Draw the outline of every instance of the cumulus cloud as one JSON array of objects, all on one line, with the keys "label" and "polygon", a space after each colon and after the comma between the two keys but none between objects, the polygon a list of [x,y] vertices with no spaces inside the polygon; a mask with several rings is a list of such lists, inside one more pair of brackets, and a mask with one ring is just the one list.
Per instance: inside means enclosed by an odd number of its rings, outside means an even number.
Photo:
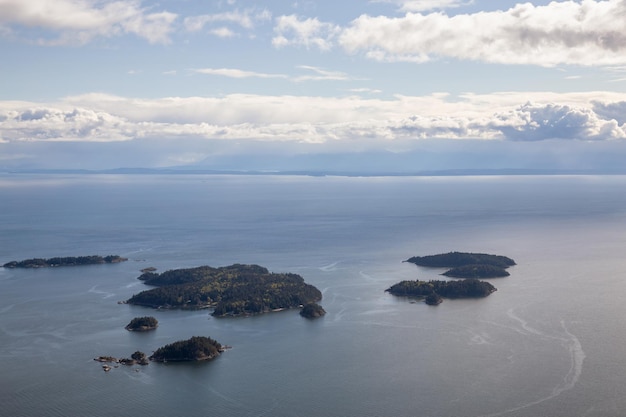
[{"label": "cumulus cloud", "polygon": [[603,119],[590,108],[577,108],[566,105],[550,104],[539,104],[527,103],[512,111],[496,115],[496,120],[490,123],[489,127],[499,131],[507,138],[512,140],[535,141],[550,139],[574,139],[593,140],[626,139],[626,125],[619,126],[618,122],[614,119],[609,120]]},{"label": "cumulus cloud", "polygon": [[297,15],[290,15],[277,17],[274,30],[275,34],[272,43],[275,47],[279,48],[287,46],[300,46],[308,48],[315,47],[323,51],[332,49],[334,39],[340,31],[340,27],[334,24],[322,22],[315,18],[300,19]]},{"label": "cumulus cloud", "polygon": [[597,101],[592,102],[594,112],[604,119],[611,120],[615,120],[622,125],[626,124],[626,101],[608,103]]},{"label": "cumulus cloud", "polygon": [[41,0],[0,0],[0,23],[12,29],[14,34],[24,27],[31,28],[39,28],[58,36],[54,38],[47,37],[34,40],[44,44],[54,45],[63,44],[82,44],[88,42],[97,37],[106,37],[119,36],[123,34],[134,34],[147,40],[151,43],[169,43],[173,22],[177,19],[177,15],[166,11],[152,12],[142,7],[139,0],[98,1],[90,0],[57,0],[53,1]]},{"label": "cumulus cloud", "polygon": [[5,112],[0,123],[0,131],[4,137],[10,141],[85,141],[96,142],[101,141],[105,142],[129,139],[125,132],[128,124],[120,117],[104,112],[81,108],[75,108],[70,111],[52,107],[33,107],[21,110],[10,110]]},{"label": "cumulus cloud", "polygon": [[[315,47],[326,50],[338,45],[351,54],[361,53],[373,60],[395,62],[399,61],[423,62],[444,57],[504,64],[525,64],[547,66],[566,64],[586,66],[617,66],[626,64],[626,3],[622,0],[583,0],[552,2],[546,5],[536,6],[529,2],[518,4],[507,10],[451,15],[441,12],[423,14],[413,12],[431,8],[435,2],[401,2],[406,10],[413,9],[401,17],[374,16],[362,15],[345,27],[339,27],[313,19],[301,19],[295,16],[283,16],[277,19],[275,30],[274,46],[280,47],[289,45]],[[460,2],[443,2],[449,6]]]}]

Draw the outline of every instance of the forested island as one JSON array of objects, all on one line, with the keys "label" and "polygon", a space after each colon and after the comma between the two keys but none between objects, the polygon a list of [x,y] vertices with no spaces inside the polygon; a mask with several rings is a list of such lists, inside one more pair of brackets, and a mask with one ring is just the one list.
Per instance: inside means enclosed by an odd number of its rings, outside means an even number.
[{"label": "forested island", "polygon": [[179,341],[169,344],[158,349],[148,358],[152,361],[161,362],[199,361],[212,360],[221,354],[224,350],[223,346],[218,342],[209,337],[195,336],[187,340]]},{"label": "forested island", "polygon": [[126,303],[157,308],[177,308],[188,309],[213,308],[213,316],[219,317],[257,314],[277,310],[295,308],[320,301],[323,294],[315,287],[306,283],[301,276],[291,273],[270,273],[266,268],[256,265],[235,264],[230,266],[216,268],[207,266],[166,271],[160,274],[152,272],[143,273],[138,279],[143,280],[145,284],[157,287],[134,295]]},{"label": "forested island", "polygon": [[143,317],[139,317],[133,318],[129,324],[125,326],[125,329],[131,331],[147,331],[156,329],[158,326],[158,320],[151,316],[147,316]]},{"label": "forested island", "polygon": [[120,263],[128,260],[129,259],[114,255],[103,256],[94,255],[90,256],[66,257],[55,257],[46,259],[42,258],[35,258],[18,261],[12,261],[4,264],[3,268],[36,268],[49,267],[72,266]]},{"label": "forested island", "polygon": [[442,302],[441,298],[476,298],[485,297],[496,291],[496,288],[490,283],[474,279],[465,279],[458,281],[443,281],[433,280],[429,281],[409,280],[402,281],[392,286],[385,291],[396,296],[400,296],[424,298],[427,304],[436,305]]},{"label": "forested island", "polygon": [[412,257],[405,261],[421,266],[443,268],[451,268],[442,274],[449,277],[471,279],[490,278],[505,277],[510,275],[506,268],[516,265],[514,260],[505,256],[479,253],[453,252],[443,254]]}]

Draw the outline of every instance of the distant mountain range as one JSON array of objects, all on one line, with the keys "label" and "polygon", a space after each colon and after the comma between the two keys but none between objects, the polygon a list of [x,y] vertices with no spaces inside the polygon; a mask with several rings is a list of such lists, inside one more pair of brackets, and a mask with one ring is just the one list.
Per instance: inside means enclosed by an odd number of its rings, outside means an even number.
[{"label": "distant mountain range", "polygon": [[197,167],[168,167],[164,168],[121,168],[101,170],[69,169],[21,169],[0,171],[0,173],[11,174],[72,174],[85,175],[108,174],[141,175],[266,175],[303,176],[333,176],[362,177],[439,176],[500,176],[531,175],[626,175],[626,169],[606,169],[602,170],[596,169],[476,169],[457,169],[414,171],[362,171],[356,170],[352,171],[318,170],[287,170],[281,171],[259,170],[220,170]]}]

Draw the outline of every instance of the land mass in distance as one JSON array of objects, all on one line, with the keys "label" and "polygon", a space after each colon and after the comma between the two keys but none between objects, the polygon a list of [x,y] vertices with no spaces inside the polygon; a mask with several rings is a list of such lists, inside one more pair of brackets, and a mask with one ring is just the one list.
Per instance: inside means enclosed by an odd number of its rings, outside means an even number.
[{"label": "land mass in distance", "polygon": [[66,257],[55,257],[46,259],[42,258],[35,258],[18,261],[12,261],[4,264],[3,268],[37,268],[50,267],[71,266],[118,263],[129,260],[128,259],[115,255],[101,256],[94,255],[90,256]]}]

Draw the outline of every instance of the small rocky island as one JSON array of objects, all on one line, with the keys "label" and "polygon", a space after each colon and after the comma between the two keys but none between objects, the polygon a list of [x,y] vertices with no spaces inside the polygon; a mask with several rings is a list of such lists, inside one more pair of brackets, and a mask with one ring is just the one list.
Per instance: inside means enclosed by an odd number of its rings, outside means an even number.
[{"label": "small rocky island", "polygon": [[120,359],[110,356],[99,356],[93,360],[102,363],[102,368],[105,372],[109,372],[112,368],[112,366],[108,364],[113,363],[113,367],[117,368],[117,364],[122,364],[127,366],[140,365],[144,366],[149,364],[148,357],[142,351],[137,351],[132,354],[130,358],[120,358]]},{"label": "small rocky island", "polygon": [[21,261],[12,261],[4,264],[3,268],[37,268],[50,267],[73,266],[101,264],[110,264],[123,262],[129,259],[114,255],[103,256],[93,255],[91,256],[65,257],[55,257],[46,259],[42,258],[34,258]]},{"label": "small rocky island", "polygon": [[148,358],[145,353],[138,351],[134,352],[130,358],[118,358],[110,356],[99,356],[93,360],[102,363],[102,367],[105,372],[109,372],[113,367],[117,368],[119,364],[130,366],[137,365],[148,365],[149,361],[160,362],[206,361],[216,358],[229,347],[222,345],[209,337],[195,336],[187,340],[178,341],[159,348]]},{"label": "small rocky island", "polygon": [[179,341],[169,344],[158,349],[148,358],[152,361],[159,362],[203,361],[211,360],[217,357],[224,351],[224,347],[218,342],[209,337],[195,336],[187,340]]},{"label": "small rocky island", "polygon": [[125,326],[125,329],[129,331],[136,331],[140,332],[153,330],[158,327],[158,320],[151,316],[145,316],[143,317],[139,317],[133,318],[129,324]]},{"label": "small rocky island", "polygon": [[319,304],[315,303],[311,303],[304,305],[300,311],[300,315],[306,318],[313,319],[321,317],[325,315],[326,311]]},{"label": "small rocky island", "polygon": [[214,317],[228,317],[258,314],[285,309],[295,308],[320,301],[323,294],[315,287],[306,283],[301,276],[291,273],[271,273],[266,268],[256,265],[235,264],[230,266],[216,268],[208,266],[184,269],[169,270],[162,273],[145,272],[138,278],[148,285],[157,287],[135,294],[125,302],[129,304],[158,308],[172,309],[176,308],[189,309],[212,308]]},{"label": "small rocky island", "polygon": [[451,252],[443,254],[412,257],[405,261],[419,266],[441,268],[451,268],[442,275],[454,278],[475,279],[505,277],[510,275],[506,268],[516,265],[515,261],[505,256],[485,254],[481,253]]},{"label": "small rocky island", "polygon": [[413,297],[423,299],[428,305],[437,305],[441,303],[443,298],[478,298],[485,297],[496,291],[496,288],[490,283],[474,279],[465,279],[458,281],[443,281],[433,280],[429,281],[409,280],[402,281],[392,286],[385,291],[396,296]]}]

